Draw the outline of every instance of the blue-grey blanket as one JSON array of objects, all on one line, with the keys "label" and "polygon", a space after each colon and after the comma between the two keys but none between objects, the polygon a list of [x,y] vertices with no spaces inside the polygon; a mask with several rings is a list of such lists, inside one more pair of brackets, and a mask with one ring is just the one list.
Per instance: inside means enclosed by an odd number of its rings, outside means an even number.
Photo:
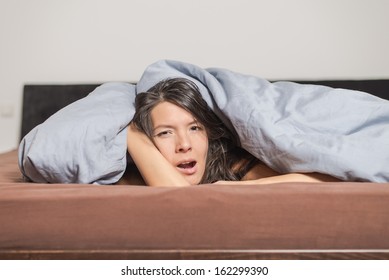
[{"label": "blue-grey blanket", "polygon": [[25,176],[35,182],[64,183],[88,183],[109,184],[118,181],[124,173],[126,166],[126,128],[134,114],[134,102],[136,93],[145,91],[161,80],[173,77],[183,77],[193,80],[199,87],[203,97],[208,104],[230,129],[234,129],[239,136],[241,146],[273,169],[281,173],[300,172],[318,172],[331,175],[346,181],[358,181],[389,182],[389,102],[364,92],[313,85],[305,85],[289,82],[277,82],[273,83],[258,77],[245,75],[218,68],[203,69],[191,64],[175,61],[161,60],[149,66],[145,71],[136,86],[126,83],[107,83],[99,87],[88,96],[65,107],[26,135],[19,147],[19,166]]}]

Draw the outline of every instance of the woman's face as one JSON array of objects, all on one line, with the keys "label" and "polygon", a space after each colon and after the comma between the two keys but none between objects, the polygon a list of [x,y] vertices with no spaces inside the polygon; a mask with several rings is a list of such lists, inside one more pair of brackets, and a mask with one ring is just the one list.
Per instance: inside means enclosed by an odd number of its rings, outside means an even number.
[{"label": "woman's face", "polygon": [[208,149],[208,141],[207,134],[203,125],[197,122],[192,114],[180,107],[168,102],[161,102],[151,110],[151,119],[153,127],[153,136],[154,142],[161,153],[185,178],[191,185],[199,184],[204,174]]}]

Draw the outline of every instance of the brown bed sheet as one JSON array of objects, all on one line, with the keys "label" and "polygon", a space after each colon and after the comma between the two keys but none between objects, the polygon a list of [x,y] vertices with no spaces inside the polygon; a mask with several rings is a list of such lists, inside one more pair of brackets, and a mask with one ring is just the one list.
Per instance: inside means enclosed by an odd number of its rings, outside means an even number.
[{"label": "brown bed sheet", "polygon": [[248,186],[209,185],[180,188],[171,187],[155,188],[136,186],[109,186],[66,184],[39,184],[24,182],[18,169],[16,150],[0,155],[0,258],[115,258],[150,258],[154,259],[165,258],[298,258],[323,257],[322,253],[331,253],[326,258],[336,258],[336,252],[347,252],[349,258],[359,258],[363,256],[353,253],[362,253],[364,258],[389,258],[389,184],[365,183],[324,183],[318,184],[300,183]]}]

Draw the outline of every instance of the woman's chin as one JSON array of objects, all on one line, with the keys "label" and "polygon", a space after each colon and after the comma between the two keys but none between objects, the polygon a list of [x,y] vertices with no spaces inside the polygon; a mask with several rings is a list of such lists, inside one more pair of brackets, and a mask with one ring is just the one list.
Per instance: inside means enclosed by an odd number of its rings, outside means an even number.
[{"label": "woman's chin", "polygon": [[197,176],[184,176],[184,177],[189,184],[192,185],[198,185],[200,183],[201,179],[197,178]]},{"label": "woman's chin", "polygon": [[200,184],[204,172],[205,171],[201,172],[196,163],[196,165],[190,168],[182,169],[184,168],[177,168],[187,181],[188,183],[192,185],[196,185]]},{"label": "woman's chin", "polygon": [[186,176],[184,174],[184,177],[189,184],[192,185],[199,185],[202,179],[202,176],[198,176],[201,174],[196,174],[192,175]]}]

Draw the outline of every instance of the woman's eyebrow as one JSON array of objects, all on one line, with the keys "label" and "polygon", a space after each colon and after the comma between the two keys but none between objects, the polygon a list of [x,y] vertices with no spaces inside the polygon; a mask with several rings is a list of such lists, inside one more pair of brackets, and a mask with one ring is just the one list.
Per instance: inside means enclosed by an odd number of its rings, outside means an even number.
[{"label": "woman's eyebrow", "polygon": [[[161,123],[163,124],[159,124],[153,128],[153,131],[160,129],[167,129],[165,128],[171,129],[175,129],[176,127],[176,126],[169,124],[165,124]],[[198,124],[198,121],[194,120],[186,124],[186,126],[190,126],[196,124]]]},{"label": "woman's eyebrow", "polygon": [[172,125],[164,124],[160,124],[153,128],[153,132],[154,131],[158,129],[174,128],[176,128]]}]

